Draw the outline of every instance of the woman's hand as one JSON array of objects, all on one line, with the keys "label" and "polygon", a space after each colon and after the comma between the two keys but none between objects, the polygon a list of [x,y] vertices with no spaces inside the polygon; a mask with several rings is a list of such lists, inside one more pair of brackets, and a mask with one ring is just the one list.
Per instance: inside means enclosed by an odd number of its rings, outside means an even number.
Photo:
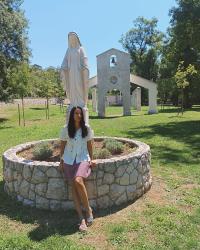
[{"label": "woman's hand", "polygon": [[64,168],[63,167],[64,162],[62,158],[60,161],[60,163],[58,169],[60,172],[63,172]]},{"label": "woman's hand", "polygon": [[96,163],[95,160],[90,160],[89,163],[91,168],[96,167]]}]

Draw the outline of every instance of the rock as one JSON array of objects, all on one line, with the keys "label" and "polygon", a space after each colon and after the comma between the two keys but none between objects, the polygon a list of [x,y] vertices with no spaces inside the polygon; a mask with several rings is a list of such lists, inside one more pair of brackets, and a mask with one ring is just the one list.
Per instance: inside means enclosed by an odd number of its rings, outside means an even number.
[{"label": "rock", "polygon": [[53,178],[49,178],[48,187],[46,195],[47,198],[54,199],[65,199],[67,196],[67,192],[65,184],[63,179]]},{"label": "rock", "polygon": [[97,199],[97,207],[100,208],[106,208],[110,206],[110,200],[108,196],[107,195],[102,197],[101,197]]},{"label": "rock", "polygon": [[129,185],[129,174],[126,173],[121,177],[120,181],[120,185]]},{"label": "rock", "polygon": [[5,191],[9,194],[11,194],[14,190],[13,182],[6,182],[4,186]]},{"label": "rock", "polygon": [[17,200],[21,202],[22,202],[24,198],[20,195],[17,195]]},{"label": "rock", "polygon": [[28,182],[24,179],[24,181],[23,179],[19,188],[19,194],[25,198],[29,198],[29,193],[30,183]]},{"label": "rock", "polygon": [[126,188],[126,186],[122,186],[117,184],[112,184],[110,187],[110,197],[113,201],[114,200],[120,196],[121,196],[122,193],[125,192]]},{"label": "rock", "polygon": [[27,199],[24,199],[23,202],[23,204],[29,206],[34,207],[35,206],[35,202],[31,200]]},{"label": "rock", "polygon": [[127,186],[126,192],[127,190],[127,195],[128,201],[134,200],[136,196],[136,190],[137,190],[135,185],[129,185],[131,186]]},{"label": "rock", "polygon": [[6,182],[10,182],[13,181],[13,173],[11,169],[12,168],[7,167],[4,171],[4,179]]},{"label": "rock", "polygon": [[148,181],[144,184],[144,188],[145,192],[149,190],[150,188],[150,183]]},{"label": "rock", "polygon": [[109,191],[109,185],[105,184],[103,185],[98,187],[98,197],[101,196],[102,196],[108,193]]},{"label": "rock", "polygon": [[31,182],[35,184],[47,182],[48,180],[47,176],[41,171],[36,167],[35,167],[33,171],[33,173],[32,177]]},{"label": "rock", "polygon": [[45,196],[46,195],[47,187],[47,183],[39,183],[41,184],[36,184],[35,190],[35,194],[36,193],[41,196]]},{"label": "rock", "polygon": [[96,181],[86,181],[86,183],[85,183],[88,195],[89,200],[90,199],[92,199],[96,198],[97,194],[96,185]]},{"label": "rock", "polygon": [[102,171],[98,171],[97,174],[97,179],[102,178],[104,176],[104,172]]},{"label": "rock", "polygon": [[122,165],[116,164],[118,165],[117,168],[116,172],[115,173],[115,177],[121,177],[124,173],[126,169],[127,166],[126,165]]},{"label": "rock", "polygon": [[135,168],[134,170],[130,175],[130,184],[135,184],[137,182],[138,174],[137,170]]},{"label": "rock", "polygon": [[114,174],[115,170],[116,172],[116,167],[115,162],[111,162],[111,163],[105,165],[107,166],[104,166],[104,169],[106,173]]},{"label": "rock", "polygon": [[116,205],[119,205],[123,203],[127,202],[127,198],[126,193],[125,191],[115,202]]},{"label": "rock", "polygon": [[19,192],[19,189],[18,182],[16,181],[13,182],[14,192],[17,193]]},{"label": "rock", "polygon": [[96,178],[96,172],[95,171],[91,171],[91,173],[89,177],[88,176],[87,180],[95,180]]},{"label": "rock", "polygon": [[138,179],[136,185],[136,187],[137,189],[142,187],[143,185],[142,176],[140,175],[139,174]]},{"label": "rock", "polygon": [[73,201],[62,201],[61,204],[61,208],[66,211],[66,210],[73,209],[74,209],[74,205]]},{"label": "rock", "polygon": [[28,196],[30,200],[35,200],[35,197],[36,195],[34,191],[30,189],[29,192],[29,196]]},{"label": "rock", "polygon": [[119,184],[120,184],[120,182],[121,178],[119,176],[117,179],[116,177],[114,183]]},{"label": "rock", "polygon": [[31,176],[32,174],[31,170],[29,166],[25,165],[23,169],[23,175],[24,179],[28,180],[29,182],[31,180]]},{"label": "rock", "polygon": [[49,207],[49,200],[45,198],[38,195],[36,195],[36,208],[48,209]]},{"label": "rock", "polygon": [[21,184],[22,180],[22,176],[20,175],[18,175],[17,182],[18,188]]},{"label": "rock", "polygon": [[68,185],[68,200],[72,201],[73,200],[72,193],[72,186],[70,185]]},{"label": "rock", "polygon": [[110,173],[105,173],[104,176],[103,180],[103,184],[112,184],[114,181],[114,175]]},{"label": "rock", "polygon": [[134,166],[132,162],[131,164],[129,164],[126,170],[126,171],[129,175],[133,172],[134,168]]},{"label": "rock", "polygon": [[49,177],[57,178],[58,176],[58,178],[63,176],[60,175],[62,174],[60,173],[62,172],[58,171],[59,170],[54,167],[52,167],[48,168],[48,170],[46,171],[46,175]]},{"label": "rock", "polygon": [[50,204],[49,202],[50,206],[50,209],[53,211],[59,210],[61,207],[61,202],[57,200],[50,200]]},{"label": "rock", "polygon": [[134,169],[135,168],[136,168],[138,164],[138,159],[136,158],[134,158],[132,162],[133,162]]},{"label": "rock", "polygon": [[137,199],[138,198],[142,196],[144,192],[143,188],[139,188],[141,189],[137,189],[136,194]]},{"label": "rock", "polygon": [[97,186],[101,186],[102,185],[102,181],[104,180],[101,179],[97,179],[96,182],[97,182]]}]

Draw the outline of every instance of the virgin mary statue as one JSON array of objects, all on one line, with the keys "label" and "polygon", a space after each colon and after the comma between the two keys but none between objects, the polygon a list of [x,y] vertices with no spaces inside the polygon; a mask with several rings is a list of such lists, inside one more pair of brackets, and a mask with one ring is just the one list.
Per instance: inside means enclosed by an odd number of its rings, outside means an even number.
[{"label": "virgin mary statue", "polygon": [[68,48],[67,50],[61,66],[61,80],[68,99],[70,100],[70,104],[67,110],[66,124],[68,124],[70,112],[73,106],[78,106],[82,107],[84,116],[85,123],[87,124],[89,123],[88,118],[88,111],[87,107],[88,95],[89,73],[88,64],[88,60],[85,52],[80,42],[78,35],[74,32],[70,32],[68,35]]}]

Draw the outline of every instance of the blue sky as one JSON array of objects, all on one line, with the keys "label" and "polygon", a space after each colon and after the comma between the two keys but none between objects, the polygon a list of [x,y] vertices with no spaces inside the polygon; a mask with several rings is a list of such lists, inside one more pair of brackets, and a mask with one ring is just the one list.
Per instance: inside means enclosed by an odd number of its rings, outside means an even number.
[{"label": "blue sky", "polygon": [[30,46],[32,53],[31,63],[41,65],[42,67],[55,66],[55,67],[60,66],[67,48],[67,36],[68,32],[73,31],[77,32],[84,47],[88,57],[90,69],[90,76],[96,75],[96,55],[97,55],[111,48],[115,48],[123,50],[121,44],[118,42],[122,34],[126,33],[133,26],[133,21],[139,16],[143,16],[148,19],[155,17],[158,19],[158,28],[165,33],[170,21],[168,14],[170,9],[176,4],[175,0],[103,0],[29,0],[24,0],[22,7],[25,11],[25,15],[29,21],[29,32]]}]

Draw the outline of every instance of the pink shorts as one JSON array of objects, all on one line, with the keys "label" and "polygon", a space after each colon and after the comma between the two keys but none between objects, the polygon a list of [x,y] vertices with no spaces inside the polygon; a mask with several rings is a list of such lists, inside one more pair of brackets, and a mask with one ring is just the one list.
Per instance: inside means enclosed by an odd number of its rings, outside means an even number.
[{"label": "pink shorts", "polygon": [[91,174],[91,170],[90,165],[88,161],[83,161],[79,163],[74,162],[73,165],[71,165],[64,163],[63,168],[64,166],[64,178],[68,180],[73,180],[74,178],[79,176],[80,177],[86,178]]}]

